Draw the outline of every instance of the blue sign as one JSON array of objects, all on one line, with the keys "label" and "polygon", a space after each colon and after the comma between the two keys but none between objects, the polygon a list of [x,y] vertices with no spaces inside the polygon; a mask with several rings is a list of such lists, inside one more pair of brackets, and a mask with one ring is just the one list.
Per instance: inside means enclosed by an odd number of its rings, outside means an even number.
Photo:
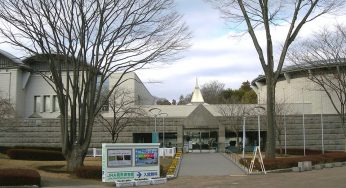
[{"label": "blue sign", "polygon": [[152,143],[158,143],[159,139],[159,134],[156,132],[152,132]]}]

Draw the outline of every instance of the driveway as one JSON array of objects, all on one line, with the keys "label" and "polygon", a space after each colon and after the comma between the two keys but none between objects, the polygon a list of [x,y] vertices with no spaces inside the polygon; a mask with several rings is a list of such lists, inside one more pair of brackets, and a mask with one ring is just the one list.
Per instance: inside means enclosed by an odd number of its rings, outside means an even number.
[{"label": "driveway", "polygon": [[179,176],[221,176],[240,175],[244,175],[244,172],[230,160],[225,158],[222,154],[218,153],[187,153],[189,154],[184,154],[181,165],[181,166],[178,177]]}]

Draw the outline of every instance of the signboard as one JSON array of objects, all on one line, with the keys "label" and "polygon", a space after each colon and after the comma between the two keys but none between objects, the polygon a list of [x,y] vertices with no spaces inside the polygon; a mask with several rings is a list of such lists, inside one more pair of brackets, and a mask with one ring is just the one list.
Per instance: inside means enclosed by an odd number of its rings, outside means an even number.
[{"label": "signboard", "polygon": [[140,166],[157,165],[158,163],[158,149],[156,148],[151,148],[149,149],[135,149],[135,164],[136,166]]},{"label": "signboard", "polygon": [[128,180],[150,178],[155,178],[160,176],[160,167],[159,154],[158,152],[160,143],[137,143],[139,144],[129,143],[119,144],[102,144],[102,182],[113,182],[116,180]]}]

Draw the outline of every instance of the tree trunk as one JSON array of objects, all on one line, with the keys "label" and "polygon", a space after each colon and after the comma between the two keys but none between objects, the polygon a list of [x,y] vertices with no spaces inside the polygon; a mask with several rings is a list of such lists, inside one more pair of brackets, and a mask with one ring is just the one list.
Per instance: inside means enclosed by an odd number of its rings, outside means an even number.
[{"label": "tree trunk", "polygon": [[275,158],[276,138],[275,133],[276,135],[275,126],[275,84],[274,80],[273,75],[268,74],[266,77],[267,91],[267,134],[266,153],[266,157],[267,159],[271,159]]},{"label": "tree trunk", "polygon": [[76,170],[76,168],[83,166],[83,163],[85,156],[82,151],[81,146],[73,146],[72,150],[70,151],[70,155],[64,158],[66,158],[67,166],[67,170],[68,172],[72,172]]}]

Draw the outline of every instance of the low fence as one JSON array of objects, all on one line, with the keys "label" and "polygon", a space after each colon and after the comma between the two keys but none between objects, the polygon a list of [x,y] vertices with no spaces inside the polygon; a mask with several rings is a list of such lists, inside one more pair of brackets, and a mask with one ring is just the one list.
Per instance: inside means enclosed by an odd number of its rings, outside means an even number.
[{"label": "low fence", "polygon": [[176,153],[176,147],[172,147],[174,148],[159,148],[159,154],[160,158],[161,156],[165,156],[174,157]]},{"label": "low fence", "polygon": [[[161,157],[168,156],[170,157],[174,157],[176,153],[176,148],[174,147],[172,148],[159,148],[159,156]],[[87,152],[87,156],[90,157],[101,157],[102,155],[102,149],[100,148],[89,148]]]}]

